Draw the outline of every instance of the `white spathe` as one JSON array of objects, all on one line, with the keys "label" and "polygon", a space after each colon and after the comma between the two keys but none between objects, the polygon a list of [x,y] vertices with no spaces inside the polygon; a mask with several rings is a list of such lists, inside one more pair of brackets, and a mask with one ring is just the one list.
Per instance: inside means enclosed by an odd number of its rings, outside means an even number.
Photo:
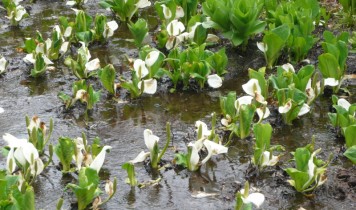
[{"label": "white spathe", "polygon": [[184,10],[181,6],[177,6],[176,8],[176,12],[175,19],[180,19],[178,18],[184,17]]},{"label": "white spathe", "polygon": [[3,57],[0,56],[1,57],[0,62],[0,73],[1,75],[4,71],[5,72],[7,65],[7,60]]},{"label": "white spathe", "polygon": [[[252,203],[253,204],[258,208],[262,205],[265,199],[265,196],[261,193],[252,193],[250,194],[249,194],[247,198],[242,197],[243,202],[246,204]],[[244,192],[244,189],[240,190],[240,192],[243,196]]]},{"label": "white spathe", "polygon": [[81,89],[76,92],[75,100],[77,100],[81,99],[82,100],[83,99],[85,94],[88,93],[83,89]]},{"label": "white spathe", "polygon": [[72,28],[73,27],[69,26],[65,29],[65,31],[63,35],[65,37],[69,37],[72,33]]},{"label": "white spathe", "polygon": [[270,113],[270,109],[269,111],[268,107],[265,107],[265,109],[261,108],[257,108],[256,111],[259,117],[260,120],[263,116],[263,119],[267,119],[265,118],[269,117]]},{"label": "white spathe", "polygon": [[34,64],[36,61],[34,57],[34,54],[32,53],[28,54],[23,58],[23,61],[30,64]]},{"label": "white spathe", "polygon": [[145,77],[145,76],[149,74],[149,72],[145,64],[145,61],[144,61],[140,59],[136,59],[134,62],[134,69],[138,78],[140,79]]},{"label": "white spathe", "polygon": [[210,75],[206,78],[208,78],[207,81],[210,87],[214,88],[218,88],[222,86],[222,78],[216,74],[212,74],[214,75]]},{"label": "white spathe", "polygon": [[338,86],[339,85],[339,81],[334,78],[328,78],[324,79],[324,85],[327,86],[332,86],[330,87]]},{"label": "white spathe", "polygon": [[170,19],[172,17],[172,13],[170,9],[164,4],[161,5],[162,9],[165,19]]},{"label": "white spathe", "polygon": [[27,14],[26,10],[23,6],[19,5],[16,7],[15,21],[16,20],[18,22],[22,19],[25,14]]},{"label": "white spathe", "polygon": [[74,1],[68,1],[67,0],[66,5],[71,6],[77,5],[76,4],[76,2]]},{"label": "white spathe", "polygon": [[139,82],[138,84],[138,88],[141,89],[142,83],[143,81],[143,89],[144,87],[143,93],[150,94],[155,94],[157,90],[157,80],[152,78],[150,79],[144,80]]},{"label": "white spathe", "polygon": [[97,58],[94,59],[90,61],[85,64],[85,67],[87,71],[92,71],[96,70],[100,68],[100,60]]},{"label": "white spathe", "polygon": [[1,107],[0,108],[0,115],[2,112],[3,114],[5,110]]},{"label": "white spathe", "polygon": [[140,9],[151,6],[151,2],[147,0],[139,0],[139,1],[136,5],[137,8]]},{"label": "white spathe", "polygon": [[106,146],[108,145],[104,146],[99,154],[98,154],[90,165],[89,167],[96,170],[97,172],[98,174],[104,162],[105,158],[106,152],[108,152],[113,148],[110,146]]},{"label": "white spathe", "polygon": [[142,162],[148,157],[150,156],[150,152],[141,151],[138,155],[138,156],[134,158],[135,159],[128,161],[133,164],[137,163]]},{"label": "white spathe", "polygon": [[211,157],[211,156],[219,154],[226,153],[228,152],[228,148],[222,145],[221,145],[209,140],[205,140],[203,143],[206,148],[208,151],[208,155],[202,160],[202,164],[206,163]]},{"label": "white spathe", "polygon": [[240,106],[243,105],[248,105],[252,103],[253,97],[251,96],[243,96],[239,98],[235,101],[235,103],[234,104],[237,111],[239,111]]},{"label": "white spathe", "polygon": [[257,42],[257,45],[258,49],[264,53],[266,53],[268,49],[267,44],[266,44],[262,42]]},{"label": "white spathe", "polygon": [[194,143],[190,142],[188,145],[188,147],[191,147],[191,155],[189,160],[190,166],[189,170],[194,171],[198,169],[199,165],[198,166],[200,158],[198,153],[199,151]]},{"label": "white spathe", "polygon": [[145,63],[147,67],[150,67],[154,65],[158,59],[160,55],[160,52],[156,50],[154,50],[149,53],[147,55],[145,59]]},{"label": "white spathe", "polygon": [[289,111],[292,107],[292,102],[290,99],[285,105],[281,106],[279,106],[278,110],[281,114],[289,112]]},{"label": "white spathe", "polygon": [[342,107],[346,110],[349,111],[349,109],[351,105],[347,100],[342,98],[343,99],[338,99],[337,104],[338,105]]},{"label": "white spathe", "polygon": [[309,112],[310,110],[309,104],[308,106],[305,102],[302,106],[302,107],[299,112],[298,115],[299,116],[301,116]]},{"label": "white spathe", "polygon": [[36,129],[40,128],[40,124],[41,122],[40,118],[39,118],[36,116],[35,116],[31,118],[29,125],[27,128],[28,129],[32,132],[33,128],[37,128]]},{"label": "white spathe", "polygon": [[211,135],[211,130],[208,130],[208,128],[206,124],[204,122],[200,121],[197,121],[195,122],[196,132],[200,131],[199,130],[200,125],[202,128],[202,134],[203,138],[206,138]]},{"label": "white spathe", "polygon": [[185,29],[185,27],[183,23],[177,20],[172,20],[167,26],[167,30],[169,37],[166,43],[166,48],[169,50],[178,45],[181,41],[179,38],[177,38]]},{"label": "white spathe", "polygon": [[3,135],[3,138],[4,140],[10,148],[16,148],[20,147],[28,142],[28,140],[26,139],[19,139],[12,135],[8,133],[5,133],[5,135]]},{"label": "white spathe", "polygon": [[113,36],[114,32],[114,31],[118,29],[118,25],[116,21],[112,20],[114,21],[107,22],[105,28],[104,32],[103,33],[104,38],[108,38],[112,36]]},{"label": "white spathe", "polygon": [[279,157],[277,156],[272,155],[272,157],[270,157],[271,155],[269,151],[264,151],[262,155],[262,164],[260,165],[265,166],[273,166],[277,164],[279,159]]},{"label": "white spathe", "polygon": [[255,97],[258,102],[262,103],[264,102],[264,98],[261,94],[261,88],[257,79],[250,79],[248,82],[243,85],[242,86],[243,90],[249,95]]},{"label": "white spathe", "polygon": [[285,64],[281,66],[286,72],[290,72],[295,73],[295,70],[292,64],[288,63],[286,64]]},{"label": "white spathe", "polygon": [[153,135],[153,132],[149,129],[145,129],[144,132],[144,139],[146,147],[148,148],[150,152],[152,152],[155,144],[158,143],[159,139],[159,137],[155,135]]}]

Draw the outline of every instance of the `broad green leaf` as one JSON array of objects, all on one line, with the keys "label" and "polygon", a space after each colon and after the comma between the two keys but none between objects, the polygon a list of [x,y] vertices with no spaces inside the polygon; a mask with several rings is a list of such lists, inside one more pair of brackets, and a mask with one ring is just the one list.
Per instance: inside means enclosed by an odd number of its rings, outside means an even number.
[{"label": "broad green leaf", "polygon": [[98,71],[98,76],[102,84],[111,94],[115,94],[115,90],[114,88],[116,73],[114,68],[112,64],[109,64],[102,69]]},{"label": "broad green leaf", "polygon": [[353,162],[353,164],[356,164],[356,145],[353,146],[347,149],[344,153],[345,156]]},{"label": "broad green leaf", "polygon": [[347,148],[352,148],[350,147],[356,146],[356,125],[351,125],[347,127],[346,127],[345,131],[344,129],[345,140]]},{"label": "broad green leaf", "polygon": [[69,172],[71,168],[70,164],[71,166],[72,157],[74,154],[75,145],[72,139],[64,137],[60,137],[58,141],[58,143],[54,148],[54,150],[60,161],[63,167],[63,172]]}]

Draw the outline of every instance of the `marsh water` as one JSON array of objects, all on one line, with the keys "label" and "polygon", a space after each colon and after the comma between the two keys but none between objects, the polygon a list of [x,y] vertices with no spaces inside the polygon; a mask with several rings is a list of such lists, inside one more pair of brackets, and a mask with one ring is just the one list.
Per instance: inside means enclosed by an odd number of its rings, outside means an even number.
[{"label": "marsh water", "polygon": [[[30,16],[21,23],[19,28],[7,26],[8,22],[5,18],[0,18],[0,52],[9,62],[8,72],[0,77],[0,105],[5,111],[0,117],[0,134],[9,133],[18,137],[26,138],[27,134],[24,116],[38,115],[47,124],[52,117],[54,121],[54,131],[51,142],[56,145],[58,137],[63,136],[74,138],[80,136],[83,131],[91,141],[98,136],[103,144],[113,146],[111,152],[107,154],[105,163],[100,175],[103,187],[106,179],[118,178],[118,191],[112,200],[105,205],[102,209],[234,209],[235,195],[247,178],[255,190],[265,194],[266,200],[261,209],[297,209],[301,207],[308,209],[356,209],[355,189],[356,185],[355,168],[342,154],[343,140],[337,138],[329,122],[327,114],[330,110],[331,101],[330,97],[322,96],[314,104],[310,113],[295,121],[292,127],[277,122],[276,115],[272,115],[271,123],[274,128],[271,144],[281,144],[287,149],[280,165],[269,169],[257,175],[251,173],[250,159],[253,153],[253,143],[251,137],[244,140],[235,139],[227,154],[214,157],[196,173],[170,168],[153,174],[144,164],[136,166],[136,176],[140,183],[161,177],[159,184],[142,188],[132,188],[125,183],[126,172],[120,168],[122,164],[134,158],[141,150],[146,150],[143,138],[143,130],[148,128],[161,138],[162,147],[166,136],[165,131],[166,122],[170,122],[173,134],[172,145],[164,157],[166,161],[173,160],[175,152],[185,152],[187,142],[195,140],[194,127],[195,121],[200,120],[210,124],[212,112],[220,113],[219,97],[225,95],[230,91],[237,91],[238,95],[242,95],[241,85],[247,82],[247,68],[257,69],[265,64],[263,56],[257,49],[256,45],[252,43],[246,52],[226,46],[229,58],[228,73],[225,78],[222,88],[215,90],[210,89],[179,91],[169,94],[168,85],[164,82],[155,95],[145,95],[138,99],[130,100],[128,96],[123,98],[128,102],[119,103],[102,91],[101,100],[90,113],[85,113],[85,108],[77,104],[71,111],[66,111],[62,103],[56,95],[61,91],[70,93],[72,83],[76,78],[61,60],[55,62],[56,70],[50,71],[43,77],[35,79],[29,76],[31,67],[23,62],[24,53],[17,52],[16,48],[21,46],[25,37],[33,37],[38,29],[46,39],[51,32],[54,25],[58,24],[58,17],[65,15],[74,18],[74,12],[62,1],[51,1],[37,0],[36,4],[28,4]],[[314,134],[316,141],[316,148],[323,148],[320,157],[326,159],[331,152],[334,156],[327,173],[328,177],[326,184],[317,190],[314,197],[306,197],[296,192],[287,182],[288,177],[283,170],[289,166],[290,152],[310,142]],[[64,191],[66,184],[76,180],[77,174],[63,175],[58,168],[58,160],[54,159],[54,165],[50,165],[35,182],[36,209],[54,209],[59,197],[65,198],[63,209],[75,208],[70,204],[75,202],[75,198],[70,191]],[[92,58],[99,57],[102,66],[112,62],[119,73],[129,72],[124,60],[124,54],[137,59],[137,49],[130,40],[131,36],[124,23],[119,23],[119,29],[107,44],[90,46]],[[148,19],[151,31],[156,30],[159,23],[152,8],[141,13],[141,17]],[[85,5],[85,9],[91,16],[98,12],[111,15],[108,11],[98,9],[98,0],[94,0]],[[350,55],[349,62],[354,69],[356,65],[355,55]],[[351,81],[348,88],[352,93],[356,93],[356,86]],[[0,156],[0,168],[5,168],[6,158]],[[348,101],[355,102],[355,96],[351,96]],[[0,10],[0,16],[5,17],[5,11]],[[0,146],[4,146],[4,142],[0,140]],[[203,192],[210,196],[200,196]],[[310,61],[316,62],[315,56]]]}]

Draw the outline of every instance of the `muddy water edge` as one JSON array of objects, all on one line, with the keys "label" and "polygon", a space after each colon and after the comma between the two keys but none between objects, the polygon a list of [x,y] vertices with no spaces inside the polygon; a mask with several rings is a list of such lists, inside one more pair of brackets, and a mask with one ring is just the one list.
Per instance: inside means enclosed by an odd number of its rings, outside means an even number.
[{"label": "muddy water edge", "polygon": [[[196,173],[170,168],[155,175],[143,164],[136,167],[137,179],[141,182],[162,176],[161,182],[157,185],[141,189],[131,187],[125,184],[126,172],[120,168],[123,163],[134,158],[141,151],[146,149],[143,139],[143,130],[149,128],[163,140],[165,136],[165,124],[170,121],[173,134],[172,146],[163,159],[172,160],[176,151],[186,152],[186,143],[195,139],[194,124],[197,119],[209,123],[211,119],[210,114],[215,111],[220,114],[219,97],[231,91],[237,91],[238,95],[242,95],[241,84],[247,82],[247,68],[257,69],[264,64],[263,57],[252,40],[246,53],[227,46],[229,61],[228,71],[222,88],[218,90],[205,89],[200,91],[193,90],[181,91],[172,94],[167,91],[170,84],[164,81],[158,92],[152,96],[146,96],[124,103],[118,103],[102,91],[101,101],[90,114],[83,113],[84,108],[77,104],[73,110],[66,111],[57,95],[61,91],[71,93],[71,85],[76,79],[67,67],[65,67],[62,60],[55,62],[56,70],[49,72],[43,77],[35,79],[28,76],[31,68],[21,60],[25,55],[16,51],[17,47],[21,46],[25,37],[33,37],[37,29],[47,38],[59,17],[64,15],[74,18],[74,12],[61,1],[50,1],[39,0],[34,4],[28,6],[31,17],[24,20],[18,29],[6,26],[8,20],[0,19],[0,53],[9,60],[8,72],[0,77],[0,106],[6,110],[0,117],[0,134],[10,133],[18,137],[26,137],[25,116],[38,115],[43,121],[48,123],[50,118],[54,119],[55,125],[51,143],[56,144],[59,136],[78,137],[83,131],[91,141],[98,135],[104,144],[113,146],[112,151],[107,155],[104,167],[100,174],[103,187],[107,179],[118,178],[118,191],[114,198],[102,209],[233,209],[235,192],[241,188],[247,178],[252,186],[267,196],[261,209],[297,209],[301,207],[308,209],[356,209],[356,181],[355,168],[342,154],[344,144],[342,139],[338,139],[329,123],[327,114],[330,110],[331,102],[330,97],[322,96],[317,100],[309,114],[296,121],[293,126],[280,125],[277,114],[272,114],[270,122],[274,128],[271,144],[282,144],[286,149],[282,163],[257,175],[251,172],[250,161],[253,151],[252,139],[235,140],[227,155],[221,155],[211,160]],[[335,156],[327,172],[328,182],[316,191],[314,197],[308,198],[296,192],[287,182],[288,177],[283,169],[288,167],[289,152],[310,142],[314,134],[316,139],[316,148],[323,148],[320,156],[326,159],[331,153]],[[36,195],[36,209],[54,209],[59,198],[63,196],[65,209],[75,208],[70,204],[76,201],[70,192],[62,192],[67,183],[75,182],[77,174],[63,175],[58,169],[58,160],[54,159],[55,165],[49,166],[37,180],[34,186]],[[92,57],[98,57],[103,65],[113,63],[119,73],[127,74],[128,70],[124,63],[124,54],[137,59],[137,49],[127,39],[131,38],[126,26],[121,23],[114,36],[106,45],[95,45],[90,47]],[[98,0],[94,0],[85,5],[86,11],[93,16],[98,12],[111,16],[107,11],[99,9]],[[149,20],[151,31],[157,30],[158,22],[152,9],[139,15]],[[350,55],[348,62],[350,71],[355,71],[356,61],[355,55]],[[212,193],[210,197],[196,198],[199,192]],[[350,81],[348,89],[356,94],[356,85]],[[5,168],[5,158],[1,155],[0,168]],[[310,56],[312,63],[316,62],[318,54]],[[90,81],[99,88],[99,81]],[[5,17],[5,12],[0,10],[0,16]],[[350,101],[355,103],[355,96],[351,96]],[[4,142],[0,140],[0,147],[4,146]]]}]

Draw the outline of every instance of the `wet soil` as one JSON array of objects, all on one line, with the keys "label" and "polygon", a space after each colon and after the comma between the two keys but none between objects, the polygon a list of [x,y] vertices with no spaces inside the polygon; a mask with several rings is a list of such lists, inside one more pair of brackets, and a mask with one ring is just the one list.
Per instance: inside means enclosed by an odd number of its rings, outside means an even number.
[{"label": "wet soil", "polygon": [[[18,137],[26,138],[25,115],[38,115],[43,121],[48,123],[50,118],[54,119],[55,125],[51,143],[55,144],[60,136],[78,137],[83,131],[91,142],[97,135],[102,139],[102,143],[113,147],[112,151],[107,155],[104,167],[100,174],[103,187],[106,179],[118,178],[118,192],[110,202],[105,205],[102,209],[234,209],[235,193],[242,187],[245,180],[249,180],[254,189],[266,195],[266,200],[261,209],[297,209],[301,207],[305,209],[356,209],[355,187],[356,179],[354,165],[342,155],[345,149],[343,140],[338,138],[329,122],[327,114],[330,110],[331,97],[321,96],[312,107],[312,111],[294,122],[293,126],[279,124],[276,117],[269,120],[274,126],[272,144],[282,145],[287,149],[279,165],[265,170],[257,176],[251,173],[251,156],[253,152],[253,143],[251,137],[244,140],[235,139],[229,149],[228,154],[215,157],[202,167],[199,172],[190,172],[186,170],[170,169],[153,174],[142,164],[136,167],[137,179],[142,182],[159,177],[163,178],[159,184],[141,189],[131,187],[125,184],[126,172],[120,168],[123,163],[134,158],[139,152],[146,149],[143,138],[143,130],[149,128],[162,139],[165,139],[165,123],[171,121],[173,136],[172,145],[164,157],[167,161],[172,160],[176,151],[186,152],[186,143],[195,139],[194,124],[196,120],[202,120],[209,124],[212,112],[220,113],[219,97],[225,95],[230,91],[237,91],[238,95],[242,95],[241,85],[248,81],[247,68],[257,69],[265,64],[263,56],[257,49],[255,42],[251,40],[246,52],[242,52],[240,48],[233,48],[224,41],[220,45],[226,45],[229,58],[228,73],[225,78],[223,86],[218,90],[211,89],[179,91],[173,94],[168,92],[168,84],[164,82],[157,94],[119,104],[106,95],[104,90],[101,100],[90,113],[85,113],[83,107],[77,104],[72,110],[66,111],[57,95],[61,91],[71,93],[71,85],[76,79],[60,59],[55,63],[56,70],[49,72],[43,77],[35,79],[28,76],[31,68],[22,61],[25,54],[16,52],[16,47],[21,46],[25,37],[33,37],[38,29],[46,38],[58,20],[58,16],[63,15],[74,17],[74,13],[61,1],[51,1],[37,0],[35,4],[27,4],[32,17],[22,21],[19,28],[9,27],[6,19],[0,18],[0,53],[10,61],[8,72],[0,77],[0,106],[6,110],[0,117],[0,134],[10,133]],[[332,153],[334,157],[327,172],[328,180],[325,184],[315,191],[315,196],[307,197],[295,191],[287,182],[288,175],[282,170],[292,165],[287,161],[291,158],[290,152],[310,142],[314,134],[316,139],[316,148],[322,148],[321,158],[325,159]],[[70,204],[76,201],[70,191],[63,191],[67,183],[75,182],[77,174],[63,175],[58,169],[58,160],[54,158],[54,165],[49,166],[35,183],[36,201],[36,209],[54,209],[59,197],[65,198],[64,209],[75,208]],[[90,47],[92,57],[99,57],[103,67],[107,63],[113,63],[118,72],[128,72],[124,59],[124,53],[136,59],[138,53],[133,43],[126,40],[132,38],[124,24],[120,22],[119,29],[109,43]],[[157,29],[158,22],[152,9],[139,14],[144,18],[149,19],[151,30]],[[111,15],[97,6],[98,0],[93,0],[83,7],[92,15],[98,12]],[[356,67],[356,55],[350,55],[348,60],[349,72],[354,74]],[[319,50],[318,45],[308,58],[315,65]],[[350,93],[356,93],[356,85],[354,81],[348,81]],[[199,192],[212,193],[210,197],[196,198]],[[0,156],[0,169],[5,167],[5,158]],[[349,101],[355,102],[355,95],[349,97]],[[4,18],[5,12],[0,10],[0,16]],[[0,140],[0,146],[4,146],[4,142]],[[95,85],[99,81],[92,80]]]}]

